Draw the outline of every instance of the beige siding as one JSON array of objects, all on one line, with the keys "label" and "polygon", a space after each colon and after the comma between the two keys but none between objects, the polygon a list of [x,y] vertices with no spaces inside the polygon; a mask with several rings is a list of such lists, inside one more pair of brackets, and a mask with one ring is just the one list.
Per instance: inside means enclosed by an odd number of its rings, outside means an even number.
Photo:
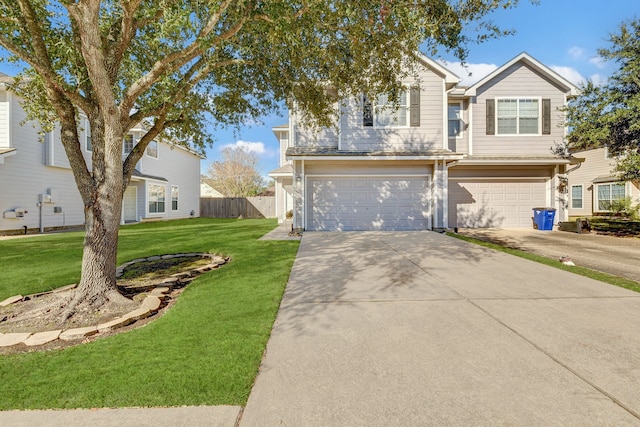
[{"label": "beige siding", "polygon": [[431,175],[433,169],[432,165],[417,161],[352,161],[347,160],[343,161],[321,162],[305,161],[305,175],[327,175],[331,176],[344,175],[419,175],[426,174]]},{"label": "beige siding", "polygon": [[[573,153],[574,157],[579,158],[584,158],[585,160],[579,167],[573,166],[569,169],[568,176],[568,182],[569,216],[591,216],[597,209],[593,210],[596,205],[593,180],[600,177],[614,176],[615,160],[607,157],[607,151],[605,147]],[[571,201],[571,196],[572,186],[581,185],[583,197],[581,209],[573,208]],[[626,194],[632,198],[635,203],[640,203],[640,191],[637,185],[630,182],[626,184]]]},{"label": "beige siding", "polygon": [[419,81],[421,89],[420,100],[420,112],[421,122],[419,127],[389,128],[366,127],[362,125],[363,106],[361,97],[351,98],[343,103],[339,120],[335,127],[322,129],[318,131],[303,128],[300,124],[300,118],[293,114],[291,116],[296,130],[295,141],[295,146],[326,147],[339,148],[346,151],[416,151],[446,148],[445,135],[446,130],[445,126],[446,100],[443,77],[423,66],[415,79],[405,80],[404,84],[409,87]]},{"label": "beige siding", "polygon": [[[443,128],[446,100],[445,96],[443,78],[423,66],[418,77],[420,82],[420,115],[421,121],[419,127],[394,128],[379,129],[362,125],[363,108],[361,99],[351,99],[344,110],[342,122],[342,134],[341,149],[352,151],[415,151],[444,148],[444,132]],[[404,81],[405,85],[409,87],[415,83],[414,81]]]},{"label": "beige siding", "polygon": [[286,151],[289,146],[289,131],[277,131],[276,133],[279,143],[280,153],[279,166],[283,166],[288,163],[290,163],[286,158]]},{"label": "beige siding", "polygon": [[485,167],[461,166],[459,167],[451,167],[449,170],[449,178],[545,178],[547,179],[553,176],[553,166],[541,167],[519,166],[501,166]]},{"label": "beige siding", "polygon": [[302,123],[302,119],[300,114],[293,113],[289,116],[293,121],[293,127],[295,134],[295,146],[320,147],[325,147],[338,148],[338,132],[337,127],[333,126],[326,128],[321,128],[305,127]]},{"label": "beige siding", "polygon": [[[560,125],[562,116],[559,110],[564,104],[565,98],[564,92],[547,79],[521,63],[517,63],[494,78],[478,89],[476,97],[472,101],[473,119],[473,155],[503,155],[550,154],[550,149],[556,143],[560,144],[564,136],[564,130]],[[526,97],[551,100],[551,134],[505,136],[497,135],[486,135],[486,100],[500,97],[513,98]],[[539,125],[541,129],[541,119]]]}]

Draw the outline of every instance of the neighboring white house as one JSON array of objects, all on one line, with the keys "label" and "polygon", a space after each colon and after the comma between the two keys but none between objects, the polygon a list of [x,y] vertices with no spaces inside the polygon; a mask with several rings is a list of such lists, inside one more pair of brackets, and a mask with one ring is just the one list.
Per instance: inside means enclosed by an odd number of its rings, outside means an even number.
[{"label": "neighboring white house", "polygon": [[526,53],[522,53],[470,87],[458,87],[460,79],[440,64],[426,57],[421,57],[418,74],[402,82],[407,90],[400,98],[400,108],[396,110],[384,95],[370,100],[366,96],[343,100],[338,107],[340,114],[334,127],[317,130],[305,128],[295,110],[289,112],[289,124],[272,129],[280,142],[282,154],[280,167],[269,174],[276,180],[277,214],[280,221],[284,220],[287,210],[293,210],[293,227],[306,230],[417,230],[462,227],[532,227],[533,208],[550,207],[557,209],[556,222],[567,219],[565,204],[567,195],[561,184],[570,161],[551,154],[551,147],[563,141],[565,134],[560,110],[577,90],[574,85]]},{"label": "neighboring white house", "polygon": [[[45,135],[43,143],[39,141],[38,126],[32,123],[20,124],[26,118],[19,98],[7,90],[3,84],[11,80],[10,76],[0,75],[0,233],[28,229],[45,230],[82,225],[84,221],[84,208],[58,132]],[[200,155],[187,149],[157,139],[149,145],[144,156],[137,165],[123,199],[122,223],[135,222],[150,218],[165,219],[199,217],[200,177]],[[87,165],[91,170],[91,137],[87,119],[82,119],[80,125],[81,143]],[[146,131],[140,127],[132,130],[125,140],[123,155],[127,154]]]},{"label": "neighboring white house", "polygon": [[582,163],[568,170],[569,215],[573,217],[586,217],[609,213],[611,202],[627,197],[631,198],[634,204],[640,203],[640,189],[637,183],[629,182],[620,182],[614,172],[615,162],[606,148],[597,148],[573,153],[574,157],[582,159]]}]

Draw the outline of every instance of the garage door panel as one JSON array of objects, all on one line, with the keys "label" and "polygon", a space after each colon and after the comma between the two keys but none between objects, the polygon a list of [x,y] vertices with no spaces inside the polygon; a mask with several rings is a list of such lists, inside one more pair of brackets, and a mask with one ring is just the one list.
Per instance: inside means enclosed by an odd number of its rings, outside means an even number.
[{"label": "garage door panel", "polygon": [[405,177],[361,177],[321,178],[309,177],[308,183],[310,207],[307,226],[311,230],[420,230],[428,229],[428,187],[426,177],[409,178]]},{"label": "garage door panel", "polygon": [[489,227],[532,227],[532,208],[546,205],[546,186],[544,180],[534,181],[518,181],[501,181],[489,180],[475,181],[451,180],[449,186],[449,226],[458,227],[484,228]]}]

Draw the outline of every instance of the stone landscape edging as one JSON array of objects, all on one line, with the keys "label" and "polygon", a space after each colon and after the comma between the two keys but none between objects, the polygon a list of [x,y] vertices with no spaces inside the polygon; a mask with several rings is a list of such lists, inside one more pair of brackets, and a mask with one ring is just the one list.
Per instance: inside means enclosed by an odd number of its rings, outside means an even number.
[{"label": "stone landscape edging", "polygon": [[[227,263],[230,259],[218,255],[206,253],[193,253],[157,255],[144,258],[140,258],[124,263],[116,268],[116,279],[121,278],[126,268],[137,263],[166,259],[183,258],[209,258],[210,264],[171,275],[163,279],[157,284],[148,286],[153,288],[144,299],[138,308],[113,320],[93,326],[38,332],[0,333],[0,347],[7,347],[19,344],[24,344],[31,347],[46,344],[60,339],[66,341],[80,340],[94,335],[111,331],[131,324],[155,314],[160,308],[164,299],[174,286],[188,283],[198,276]],[[77,284],[63,286],[54,290],[25,296],[17,295],[8,298],[0,302],[0,307],[18,303],[25,300],[53,293],[74,289]]]}]

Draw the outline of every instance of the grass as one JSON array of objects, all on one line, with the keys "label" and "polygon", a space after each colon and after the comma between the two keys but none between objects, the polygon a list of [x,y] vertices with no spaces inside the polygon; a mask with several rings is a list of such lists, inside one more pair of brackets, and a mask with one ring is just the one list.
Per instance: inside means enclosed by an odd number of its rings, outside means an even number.
[{"label": "grass", "polygon": [[583,276],[637,292],[640,292],[640,283],[606,273],[579,266],[568,266],[558,262],[557,260],[500,245],[482,240],[460,235],[455,233],[447,233],[449,236],[492,249],[513,255],[570,272]]},{"label": "grass", "polygon": [[[204,405],[245,405],[259,366],[298,247],[298,241],[260,241],[256,240],[275,227],[275,220],[229,220],[192,219],[124,226],[120,233],[118,262],[122,263],[139,257],[182,252],[210,252],[231,256],[231,262],[220,269],[204,274],[189,285],[173,307],[162,317],[139,329],[63,350],[0,356],[1,410],[18,409]],[[82,232],[69,233],[0,242],[0,289],[0,300],[10,295],[37,292],[78,281],[82,246]]]}]

